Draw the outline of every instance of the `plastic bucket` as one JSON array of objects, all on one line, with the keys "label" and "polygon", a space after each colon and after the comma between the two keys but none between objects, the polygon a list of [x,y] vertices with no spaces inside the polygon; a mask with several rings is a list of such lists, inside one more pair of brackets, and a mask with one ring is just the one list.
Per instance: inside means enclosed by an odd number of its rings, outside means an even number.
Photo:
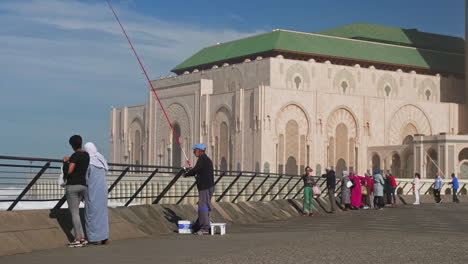
[{"label": "plastic bucket", "polygon": [[192,222],[190,221],[185,220],[181,220],[179,221],[178,222],[178,233],[181,234],[191,234],[192,232]]}]

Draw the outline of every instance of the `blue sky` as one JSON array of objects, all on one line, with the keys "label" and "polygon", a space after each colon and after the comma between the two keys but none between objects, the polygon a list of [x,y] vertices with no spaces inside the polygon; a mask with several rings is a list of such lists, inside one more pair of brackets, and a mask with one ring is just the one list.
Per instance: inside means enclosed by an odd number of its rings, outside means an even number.
[{"label": "blue sky", "polygon": [[[146,104],[148,95],[146,82],[127,44],[104,1],[77,0],[0,0],[0,92],[0,155],[12,155],[56,158],[69,154],[68,137],[74,134],[80,134],[88,141],[93,141],[105,156],[109,151],[109,118],[111,106]],[[151,78],[167,74],[171,68],[203,47],[214,44],[277,28],[311,32],[357,22],[361,22],[406,28],[417,28],[422,31],[464,37],[464,0],[394,0],[390,1],[360,0],[294,0],[286,1],[266,0],[244,1],[205,0],[189,1],[112,0],[113,4],[133,41]]]}]

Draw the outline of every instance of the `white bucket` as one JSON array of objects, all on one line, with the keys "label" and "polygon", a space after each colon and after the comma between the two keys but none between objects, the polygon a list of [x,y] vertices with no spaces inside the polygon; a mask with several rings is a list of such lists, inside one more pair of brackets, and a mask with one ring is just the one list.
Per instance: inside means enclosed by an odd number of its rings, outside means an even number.
[{"label": "white bucket", "polygon": [[178,233],[181,234],[191,234],[192,232],[192,222],[190,221],[184,220],[180,220],[182,221],[178,221]]}]

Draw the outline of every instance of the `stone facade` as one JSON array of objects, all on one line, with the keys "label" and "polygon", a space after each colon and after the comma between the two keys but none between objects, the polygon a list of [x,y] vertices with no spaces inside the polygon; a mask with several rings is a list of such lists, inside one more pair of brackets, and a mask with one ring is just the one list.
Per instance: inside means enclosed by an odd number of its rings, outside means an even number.
[{"label": "stone facade", "polygon": [[[184,150],[193,164],[195,160],[189,147],[198,142],[205,142],[209,153],[218,169],[258,171],[298,174],[308,165],[316,169],[317,173],[323,172],[324,166],[333,165],[338,172],[345,168],[361,173],[374,167],[392,170],[397,177],[411,177],[414,171],[424,172],[426,152],[448,173],[465,170],[468,175],[468,162],[463,154],[468,146],[468,137],[455,135],[465,133],[465,86],[463,77],[450,75],[427,75],[414,72],[392,71],[354,65],[337,65],[328,61],[322,62],[287,59],[280,55],[275,57],[246,59],[243,63],[216,65],[210,70],[187,72],[175,77],[170,76],[153,81],[175,130],[180,136]],[[180,166],[186,165],[184,156],[174,139],[165,117],[150,90],[148,103],[142,106],[115,108],[111,110],[111,158],[112,162]],[[422,142],[433,142],[433,148],[421,147]],[[447,136],[435,136],[442,133]]]}]

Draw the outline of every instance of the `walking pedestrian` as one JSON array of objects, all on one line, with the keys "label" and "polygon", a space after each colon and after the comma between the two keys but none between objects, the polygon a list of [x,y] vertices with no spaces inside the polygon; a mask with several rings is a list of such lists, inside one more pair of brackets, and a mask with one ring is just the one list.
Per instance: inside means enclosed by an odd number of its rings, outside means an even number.
[{"label": "walking pedestrian", "polygon": [[335,206],[336,200],[335,202],[335,197],[336,177],[335,172],[332,168],[331,166],[330,166],[326,168],[326,174],[324,174],[323,173],[322,178],[326,178],[327,184],[328,194],[330,206],[330,210],[331,209],[329,213],[335,213]]},{"label": "walking pedestrian", "polygon": [[89,142],[84,145],[84,150],[90,155],[90,163],[88,168],[86,180],[88,188],[85,197],[85,224],[87,236],[89,243],[95,245],[100,245],[107,244],[109,236],[108,205],[108,195],[106,175],[109,168],[107,161],[103,155],[99,153],[96,147],[93,143]]},{"label": "walking pedestrian", "polygon": [[374,209],[374,181],[373,177],[370,173],[366,173],[365,180],[365,185],[367,189],[366,202],[368,207],[369,207],[372,209]]},{"label": "walking pedestrian", "polygon": [[374,197],[375,195],[374,201],[376,209],[383,209],[384,205],[383,197],[384,185],[385,183],[383,177],[382,177],[380,169],[376,169],[375,168],[373,177],[374,179]]},{"label": "walking pedestrian", "polygon": [[389,177],[389,173],[386,173],[384,179],[385,184],[384,184],[385,202],[386,205],[390,205],[392,203],[391,200],[391,179]]},{"label": "walking pedestrian", "polygon": [[453,192],[453,203],[459,203],[459,200],[457,194],[459,188],[459,184],[458,179],[455,175],[455,173],[452,173],[451,176],[452,180],[449,184],[453,185],[452,186]]},{"label": "walking pedestrian", "polygon": [[351,209],[350,205],[351,187],[352,183],[349,177],[349,172],[347,171],[343,171],[342,183],[341,188],[341,202],[344,207],[344,211],[346,211],[349,209]]},{"label": "walking pedestrian", "polygon": [[433,189],[435,202],[438,204],[442,202],[441,194],[442,184],[442,178],[441,178],[439,173],[437,172],[435,175],[435,177]]},{"label": "walking pedestrian", "polygon": [[396,191],[397,183],[395,178],[390,172],[389,176],[390,182],[390,196],[391,204],[392,206],[396,205]]},{"label": "walking pedestrian", "polygon": [[302,178],[304,183],[304,198],[303,205],[302,216],[306,216],[307,214],[307,208],[309,208],[309,216],[313,216],[313,196],[312,189],[315,185],[315,182],[312,175],[313,169],[308,166],[305,169],[305,173]]},{"label": "walking pedestrian", "polygon": [[199,235],[208,235],[211,228],[210,219],[211,201],[214,191],[215,186],[214,179],[213,164],[211,159],[205,153],[207,146],[201,143],[195,145],[192,149],[194,154],[198,159],[196,165],[191,169],[185,172],[185,177],[190,176],[195,176],[198,192],[199,190],[198,213],[198,218],[193,226],[194,234]]},{"label": "walking pedestrian", "polygon": [[79,210],[79,206],[85,195],[87,190],[86,175],[90,160],[89,154],[82,149],[82,139],[80,135],[75,135],[69,138],[69,143],[74,151],[74,153],[69,157],[64,157],[63,161],[68,164],[68,171],[65,177],[66,184],[65,191],[67,202],[72,219],[74,236],[74,240],[67,245],[70,247],[82,247],[88,245],[83,230]]},{"label": "walking pedestrian", "polygon": [[420,175],[419,173],[415,173],[415,176],[412,182],[412,187],[413,193],[415,197],[415,203],[414,201],[413,205],[419,205],[420,203],[419,189],[420,187]]},{"label": "walking pedestrian", "polygon": [[356,175],[353,171],[350,175],[349,177],[353,184],[352,188],[351,189],[351,208],[352,210],[356,210],[362,207],[362,196],[361,183],[364,179],[364,177]]}]

